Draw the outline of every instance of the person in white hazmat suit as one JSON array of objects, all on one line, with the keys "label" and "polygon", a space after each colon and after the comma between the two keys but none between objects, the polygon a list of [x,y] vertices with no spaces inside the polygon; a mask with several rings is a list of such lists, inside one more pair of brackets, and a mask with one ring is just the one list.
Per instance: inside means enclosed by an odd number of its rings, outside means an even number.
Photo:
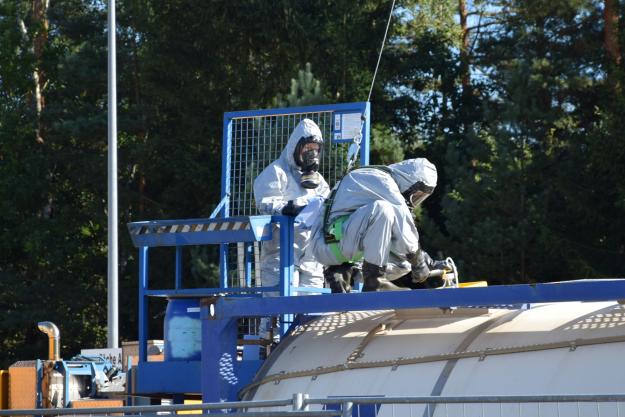
[{"label": "person in white hazmat suit", "polygon": [[425,158],[417,158],[386,166],[375,166],[359,168],[345,175],[326,201],[324,214],[316,221],[311,244],[315,256],[322,264],[330,266],[325,273],[333,292],[349,292],[349,279],[354,270],[353,262],[362,259],[363,291],[377,291],[402,289],[390,281],[403,282],[399,278],[409,272],[409,278],[414,284],[426,282],[430,271],[439,267],[420,246],[418,233],[410,210],[422,203],[434,190],[437,180],[436,167]]},{"label": "person in white hazmat suit", "polygon": [[[272,215],[281,214],[295,216],[306,206],[311,199],[320,196],[324,198],[329,194],[329,186],[318,171],[323,145],[322,133],[316,123],[309,119],[303,119],[292,132],[286,146],[278,159],[266,167],[254,181],[254,194],[256,206],[261,214]],[[324,284],[323,266],[315,260],[309,247],[311,231],[296,227],[294,238],[294,270],[292,286],[322,288]],[[261,249],[261,277],[263,286],[274,286],[279,284],[279,232],[276,225],[272,240],[263,242]],[[268,293],[275,296],[279,293]]]}]

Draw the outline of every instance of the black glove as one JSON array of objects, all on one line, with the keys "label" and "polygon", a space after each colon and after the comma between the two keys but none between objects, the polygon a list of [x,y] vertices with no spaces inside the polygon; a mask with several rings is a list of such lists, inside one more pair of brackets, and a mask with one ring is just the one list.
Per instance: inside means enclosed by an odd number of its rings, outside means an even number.
[{"label": "black glove", "polygon": [[289,200],[287,204],[282,210],[282,214],[285,215],[292,216],[296,216],[304,209],[305,205],[301,205],[295,204],[293,200]]},{"label": "black glove", "polygon": [[411,273],[413,282],[418,283],[424,282],[428,278],[430,270],[428,266],[428,260],[431,264],[432,260],[431,257],[423,250],[419,249],[416,253],[411,253],[406,255],[407,259],[411,265]]},{"label": "black glove", "polygon": [[452,269],[451,265],[445,260],[432,260],[432,262],[427,264],[431,271],[432,270],[440,270],[451,271]]}]

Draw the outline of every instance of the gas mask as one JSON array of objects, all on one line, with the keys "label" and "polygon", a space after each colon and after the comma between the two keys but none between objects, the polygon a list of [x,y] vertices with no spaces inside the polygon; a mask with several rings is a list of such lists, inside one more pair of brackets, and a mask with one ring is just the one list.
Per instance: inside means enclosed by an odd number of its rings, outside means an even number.
[{"label": "gas mask", "polygon": [[434,190],[434,187],[428,186],[420,181],[412,186],[407,190],[402,193],[403,196],[407,204],[410,208],[414,208],[421,204],[425,199],[431,195]]},{"label": "gas mask", "polygon": [[300,183],[303,188],[312,189],[317,188],[321,182],[321,178],[318,172],[322,150],[323,140],[317,136],[310,136],[306,137],[302,137],[299,141],[294,152],[294,158],[296,163],[301,169],[302,173]]}]

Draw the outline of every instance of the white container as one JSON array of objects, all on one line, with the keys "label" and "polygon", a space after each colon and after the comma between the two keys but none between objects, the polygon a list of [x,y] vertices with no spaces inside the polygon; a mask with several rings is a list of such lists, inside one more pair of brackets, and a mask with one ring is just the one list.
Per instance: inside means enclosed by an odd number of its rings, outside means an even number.
[{"label": "white container", "polygon": [[[293,393],[307,393],[312,398],[344,396],[435,396],[586,394],[625,393],[625,308],[616,302],[571,302],[536,305],[527,310],[481,309],[459,309],[455,310],[425,309],[370,312],[351,312],[325,316],[308,324],[293,336],[285,339],[260,371],[256,379],[257,384],[246,391],[243,399],[262,400],[291,398]],[[568,415],[566,410],[560,409],[560,415]],[[420,415],[415,407],[411,413]]]}]

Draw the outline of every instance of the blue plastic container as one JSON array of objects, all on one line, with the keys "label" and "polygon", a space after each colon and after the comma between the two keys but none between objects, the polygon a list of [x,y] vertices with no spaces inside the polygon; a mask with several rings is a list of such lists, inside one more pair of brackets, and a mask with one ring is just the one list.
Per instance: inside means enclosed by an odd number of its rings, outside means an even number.
[{"label": "blue plastic container", "polygon": [[179,299],[169,299],[164,322],[164,337],[165,341],[164,352],[164,357],[166,361],[197,361],[201,360],[201,331],[200,308],[199,299],[177,298]]}]

